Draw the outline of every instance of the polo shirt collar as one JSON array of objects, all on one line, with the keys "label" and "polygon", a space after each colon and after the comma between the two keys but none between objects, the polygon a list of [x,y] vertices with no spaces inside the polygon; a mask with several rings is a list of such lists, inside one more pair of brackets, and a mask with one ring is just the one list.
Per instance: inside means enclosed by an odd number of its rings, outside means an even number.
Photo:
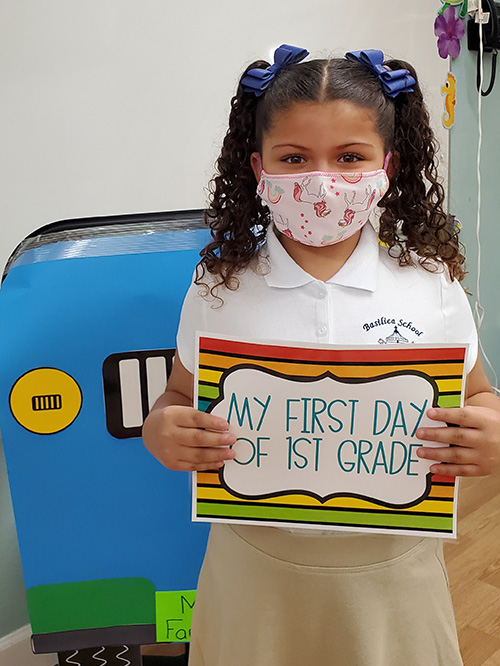
[{"label": "polo shirt collar", "polygon": [[[341,269],[332,277],[326,283],[372,291],[376,289],[379,255],[379,246],[377,234],[369,222],[363,228],[356,248]],[[301,268],[288,254],[271,228],[269,227],[265,252],[269,261],[270,269],[264,276],[269,287],[292,288],[303,286],[311,282],[318,282],[315,278]]]}]

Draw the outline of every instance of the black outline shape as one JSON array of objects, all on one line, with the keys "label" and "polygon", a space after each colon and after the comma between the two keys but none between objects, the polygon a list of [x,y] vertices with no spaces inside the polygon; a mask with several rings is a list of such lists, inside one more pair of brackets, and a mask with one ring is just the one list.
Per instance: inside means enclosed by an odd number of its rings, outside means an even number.
[{"label": "black outline shape", "polygon": [[140,438],[142,434],[142,426],[125,428],[122,422],[122,405],[119,374],[119,361],[133,359],[139,361],[139,370],[142,412],[144,421],[149,412],[149,403],[147,387],[147,381],[146,362],[148,358],[155,357],[165,358],[167,382],[170,374],[175,353],[175,348],[139,350],[112,353],[106,357],[102,364],[102,374],[106,425],[108,433],[117,439],[125,439]]},{"label": "black outline shape", "polygon": [[[51,394],[49,395],[40,395],[32,396],[32,411],[58,411],[63,408],[62,401],[62,394]],[[50,399],[54,399],[53,401]]]},{"label": "black outline shape", "polygon": [[[288,379],[301,383],[310,383],[319,381],[324,378],[330,378],[345,384],[364,384],[388,378],[409,375],[421,377],[429,383],[433,391],[432,407],[437,406],[437,401],[440,394],[435,380],[419,370],[414,370],[396,371],[368,378],[342,378],[329,371],[315,377],[310,377],[287,375],[268,368],[259,367],[252,364],[240,364],[227,369],[223,372],[219,381],[220,392],[218,398],[212,402],[206,411],[210,413],[215,407],[225,399],[224,388],[226,379],[237,370],[249,369],[261,372],[265,374],[284,379]],[[316,499],[323,504],[334,497],[346,497],[364,500],[388,508],[403,509],[412,507],[426,499],[432,487],[431,472],[427,472],[425,488],[421,497],[406,504],[394,504],[355,493],[336,492],[323,497],[310,491],[298,490],[286,490],[259,495],[245,495],[231,489],[224,479],[224,473],[225,467],[223,466],[218,473],[221,486],[233,496],[249,500],[267,499],[275,497],[295,494],[308,496]]]},{"label": "black outline shape", "polygon": [[[27,431],[42,436],[48,436],[62,432],[73,424],[80,414],[83,406],[83,393],[80,386],[74,377],[67,372],[51,366],[38,366],[40,367],[33,368],[27,371],[17,378],[12,387],[9,393],[9,408],[12,415],[16,422]],[[74,381],[80,393],[80,406],[78,411],[70,423],[58,430],[47,433],[41,433],[30,429],[25,426],[18,420],[13,411],[11,401],[12,392],[20,380],[27,375],[36,370],[46,370],[55,370],[64,374]]]}]

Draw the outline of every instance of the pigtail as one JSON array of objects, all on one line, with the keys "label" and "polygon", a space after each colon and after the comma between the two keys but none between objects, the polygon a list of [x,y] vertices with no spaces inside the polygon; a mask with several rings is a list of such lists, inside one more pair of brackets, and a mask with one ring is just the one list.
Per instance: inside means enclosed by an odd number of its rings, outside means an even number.
[{"label": "pigtail", "polygon": [[393,151],[396,161],[396,174],[392,177],[389,190],[380,204],[384,208],[380,220],[380,239],[389,246],[391,254],[397,257],[401,265],[412,264],[411,249],[420,257],[420,264],[429,270],[436,270],[436,262],[445,263],[451,278],[462,280],[465,274],[464,265],[465,260],[458,238],[458,232],[453,223],[453,218],[444,211],[445,192],[438,178],[436,154],[437,144],[432,131],[429,117],[415,71],[407,62],[392,60],[385,63],[391,70],[403,68],[408,70],[417,82],[413,92],[399,94],[395,99],[395,119]]},{"label": "pigtail", "polygon": [[[265,238],[265,233],[270,221],[270,213],[256,193],[257,183],[250,164],[250,155],[257,150],[255,134],[255,121],[256,109],[259,98],[253,93],[244,92],[240,82],[236,95],[232,98],[229,125],[217,163],[217,174],[211,181],[209,186],[210,194],[209,205],[205,213],[205,222],[211,228],[212,240],[199,254],[202,258],[197,267],[195,283],[205,287],[212,296],[217,297],[217,288],[222,285],[231,290],[237,289],[239,284],[236,274],[248,267],[258,248]],[[248,67],[242,76],[250,69],[268,67],[266,61],[258,61]],[[207,272],[216,277],[216,281],[211,280],[211,288],[204,280]]]}]

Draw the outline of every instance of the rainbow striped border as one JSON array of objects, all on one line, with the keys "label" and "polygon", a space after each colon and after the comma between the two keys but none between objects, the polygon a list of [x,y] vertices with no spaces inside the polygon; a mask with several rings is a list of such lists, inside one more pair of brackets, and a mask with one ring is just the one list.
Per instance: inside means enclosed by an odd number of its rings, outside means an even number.
[{"label": "rainbow striped border", "polygon": [[[239,365],[253,365],[291,376],[317,377],[328,371],[339,377],[362,379],[372,378],[399,371],[419,371],[434,380],[438,388],[438,407],[456,407],[461,406],[466,345],[433,347],[416,345],[401,347],[296,347],[283,344],[261,344],[200,334],[197,370],[197,407],[205,412],[219,396],[221,375],[227,370]],[[197,472],[193,503],[193,519],[202,521],[320,526],[404,534],[424,533],[434,536],[456,536],[456,497],[457,483],[455,478],[435,475],[431,476],[430,491],[423,501],[408,508],[385,507],[363,499],[338,495],[324,502],[302,494],[289,494],[255,500],[242,499],[231,494],[221,485],[218,471]]]}]

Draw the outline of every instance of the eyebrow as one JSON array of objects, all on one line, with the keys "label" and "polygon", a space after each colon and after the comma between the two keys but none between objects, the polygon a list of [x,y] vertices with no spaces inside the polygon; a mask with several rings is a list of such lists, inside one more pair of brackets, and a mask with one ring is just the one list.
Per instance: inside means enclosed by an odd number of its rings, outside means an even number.
[{"label": "eyebrow", "polygon": [[349,143],[338,146],[339,149],[344,149],[353,146],[360,146],[373,147],[373,144],[372,144],[365,142],[352,142],[350,143]]},{"label": "eyebrow", "polygon": [[[341,150],[351,147],[356,146],[360,146],[373,147],[373,144],[368,143],[364,142],[350,142],[336,147]],[[284,148],[293,148],[301,150],[307,150],[307,148],[303,146],[295,144],[276,144],[271,147],[271,149]]]},{"label": "eyebrow", "polygon": [[283,147],[290,148],[296,148],[302,150],[307,150],[307,148],[306,147],[295,144],[276,144],[271,147],[271,149],[280,148],[285,148]]}]

